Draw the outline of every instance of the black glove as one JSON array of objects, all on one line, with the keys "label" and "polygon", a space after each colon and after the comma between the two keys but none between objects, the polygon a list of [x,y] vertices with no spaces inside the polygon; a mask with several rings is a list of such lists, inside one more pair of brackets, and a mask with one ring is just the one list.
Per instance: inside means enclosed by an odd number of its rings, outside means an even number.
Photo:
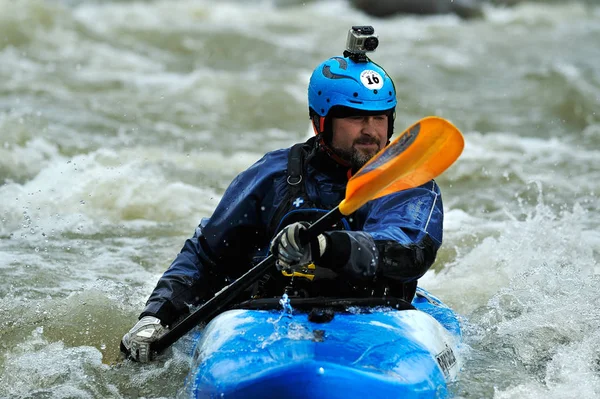
[{"label": "black glove", "polygon": [[301,243],[301,237],[304,237],[309,224],[305,222],[297,222],[287,226],[278,233],[272,241],[270,249],[273,254],[277,257],[277,270],[295,271],[303,269],[305,266],[318,261],[327,249],[327,239],[322,233],[303,246]]}]

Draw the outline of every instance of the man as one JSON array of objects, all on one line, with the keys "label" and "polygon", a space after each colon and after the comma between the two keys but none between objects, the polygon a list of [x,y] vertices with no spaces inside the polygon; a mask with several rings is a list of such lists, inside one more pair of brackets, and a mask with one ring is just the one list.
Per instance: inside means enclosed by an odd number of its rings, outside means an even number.
[{"label": "man", "polygon": [[138,361],[150,360],[149,345],[188,312],[189,305],[196,305],[210,298],[224,286],[240,276],[270,251],[278,258],[278,267],[262,279],[243,299],[279,296],[286,292],[291,296],[321,296],[348,297],[389,295],[412,301],[418,280],[431,267],[442,240],[443,209],[439,187],[432,181],[416,188],[385,196],[369,202],[333,229],[320,235],[306,246],[301,245],[298,238],[309,221],[313,221],[339,204],[344,197],[347,179],[388,143],[392,134],[397,101],[393,81],[382,68],[365,57],[360,60],[350,57],[334,57],[320,64],[312,74],[308,89],[309,113],[316,135],[304,143],[269,153],[234,179],[209,220],[203,220],[154,289],[138,322],[123,338],[122,348]]}]

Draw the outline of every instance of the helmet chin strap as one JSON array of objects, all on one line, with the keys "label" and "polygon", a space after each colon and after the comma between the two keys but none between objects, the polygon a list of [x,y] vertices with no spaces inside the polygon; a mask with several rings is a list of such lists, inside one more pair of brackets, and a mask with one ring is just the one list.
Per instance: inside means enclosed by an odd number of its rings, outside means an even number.
[{"label": "helmet chin strap", "polygon": [[324,139],[326,117],[315,115],[312,119],[312,125],[314,132],[318,139],[318,143],[320,148],[331,158],[337,163],[344,167],[351,169],[351,164],[347,161],[343,159],[338,155],[334,151],[331,146],[326,143]]},{"label": "helmet chin strap", "polygon": [[347,161],[342,158],[334,152],[334,151],[330,146],[326,144],[322,136],[322,134],[319,138],[319,145],[322,150],[331,158],[336,162],[342,166],[351,169],[352,165]]}]

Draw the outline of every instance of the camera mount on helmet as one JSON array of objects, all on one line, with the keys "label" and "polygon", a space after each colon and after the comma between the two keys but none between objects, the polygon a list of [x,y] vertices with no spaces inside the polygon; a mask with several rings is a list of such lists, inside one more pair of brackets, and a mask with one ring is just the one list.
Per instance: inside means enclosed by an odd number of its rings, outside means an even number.
[{"label": "camera mount on helmet", "polygon": [[348,32],[346,45],[346,49],[343,56],[351,59],[355,62],[368,62],[369,60],[366,53],[375,51],[379,44],[378,36],[376,35],[373,26],[353,26]]}]

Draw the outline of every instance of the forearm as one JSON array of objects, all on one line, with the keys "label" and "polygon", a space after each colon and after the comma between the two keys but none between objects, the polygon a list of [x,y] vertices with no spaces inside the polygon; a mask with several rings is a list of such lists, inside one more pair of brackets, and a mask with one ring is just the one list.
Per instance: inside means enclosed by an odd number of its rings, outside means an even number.
[{"label": "forearm", "polygon": [[377,241],[376,244],[380,255],[378,269],[378,274],[383,277],[405,283],[417,280],[425,274],[434,263],[439,246],[431,239],[429,235],[424,235],[421,240],[407,245],[392,241]]},{"label": "forearm", "polygon": [[439,246],[427,235],[423,235],[420,241],[404,244],[391,240],[374,240],[370,234],[365,232],[336,231],[325,233],[328,241],[327,249],[321,258],[319,266],[323,266],[356,279],[364,280],[379,276],[402,282],[408,282],[413,281],[423,276],[433,263]]},{"label": "forearm", "polygon": [[332,231],[325,233],[327,244],[327,248],[320,260],[319,265],[333,270],[339,274],[343,274],[354,279],[364,280],[376,276],[379,260],[379,254],[374,241],[371,235],[365,232],[359,231]]},{"label": "forearm", "polygon": [[148,300],[145,308],[140,317],[148,315],[157,317],[165,324],[171,324],[182,316],[188,313],[190,305],[195,305],[204,299],[212,292],[209,282],[211,274],[210,270],[214,268],[201,243],[201,236],[198,229],[193,237],[187,240],[181,251],[159,280]]}]

